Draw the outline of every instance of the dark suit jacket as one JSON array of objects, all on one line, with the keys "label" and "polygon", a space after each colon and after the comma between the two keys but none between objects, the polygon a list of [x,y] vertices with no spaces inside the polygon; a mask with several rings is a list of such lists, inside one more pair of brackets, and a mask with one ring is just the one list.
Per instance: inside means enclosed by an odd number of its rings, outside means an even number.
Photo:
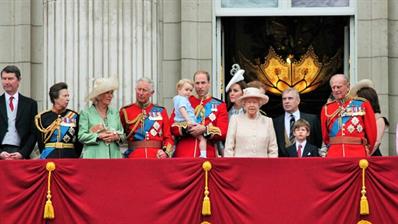
[{"label": "dark suit jacket", "polygon": [[[25,158],[29,158],[30,155],[36,143],[36,137],[34,133],[34,118],[37,113],[37,102],[30,98],[26,97],[19,93],[16,120],[16,128],[18,133],[21,140],[20,147],[18,151]],[[5,94],[0,95],[0,145],[4,138],[8,128],[8,121]],[[2,151],[0,148],[0,152]]]},{"label": "dark suit jacket", "polygon": [[[308,140],[303,151],[302,157],[320,157],[319,152],[317,147],[308,143]],[[287,156],[288,157],[298,157],[297,151],[296,148],[296,144],[294,144],[286,148]]]},{"label": "dark suit jacket", "polygon": [[[300,118],[303,119],[307,120],[311,126],[310,132],[310,136],[307,139],[307,143],[314,145],[319,148],[322,146],[322,136],[321,132],[320,121],[318,117],[316,115],[300,112]],[[286,157],[288,156],[285,148],[285,128],[284,119],[285,113],[283,113],[283,114],[273,119],[274,127],[276,135],[278,147],[278,153],[279,157]]]}]

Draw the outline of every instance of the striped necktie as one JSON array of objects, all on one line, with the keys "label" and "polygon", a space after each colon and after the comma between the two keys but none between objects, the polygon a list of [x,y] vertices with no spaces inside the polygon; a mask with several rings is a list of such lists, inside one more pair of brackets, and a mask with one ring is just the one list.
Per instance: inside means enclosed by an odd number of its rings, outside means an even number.
[{"label": "striped necktie", "polygon": [[294,129],[295,118],[293,114],[291,114],[290,117],[290,131],[289,140],[292,145],[295,141],[293,133]]}]

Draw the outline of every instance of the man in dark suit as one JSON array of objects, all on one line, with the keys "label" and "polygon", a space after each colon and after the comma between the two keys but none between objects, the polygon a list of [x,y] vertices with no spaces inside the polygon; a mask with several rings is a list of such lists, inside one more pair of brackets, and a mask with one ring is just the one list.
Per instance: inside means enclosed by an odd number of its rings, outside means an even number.
[{"label": "man in dark suit", "polygon": [[307,138],[310,134],[310,125],[307,120],[302,119],[300,119],[295,122],[293,129],[294,129],[293,134],[295,138],[295,143],[285,149],[288,157],[319,157],[319,152],[317,147],[307,142]]},{"label": "man in dark suit", "polygon": [[298,92],[293,88],[287,88],[282,94],[282,103],[285,113],[273,119],[274,127],[277,139],[279,157],[286,157],[288,156],[286,148],[291,145],[295,142],[293,132],[293,127],[295,122],[299,119],[304,119],[309,122],[310,126],[310,134],[308,138],[308,142],[316,147],[320,148],[322,144],[322,140],[320,124],[319,118],[315,115],[304,113],[299,111],[300,97]]},{"label": "man in dark suit", "polygon": [[1,79],[3,88],[5,93],[0,96],[0,159],[14,160],[18,159],[29,158],[30,155],[36,143],[36,137],[34,133],[34,118],[37,113],[37,102],[30,98],[24,96],[18,92],[21,79],[21,74],[19,68],[10,64],[1,71]]}]

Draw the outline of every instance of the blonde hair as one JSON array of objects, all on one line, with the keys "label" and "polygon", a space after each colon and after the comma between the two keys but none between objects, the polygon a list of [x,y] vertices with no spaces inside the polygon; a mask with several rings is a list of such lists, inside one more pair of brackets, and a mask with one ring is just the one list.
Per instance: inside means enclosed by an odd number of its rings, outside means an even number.
[{"label": "blonde hair", "polygon": [[192,80],[188,79],[182,79],[178,81],[176,85],[176,89],[177,91],[181,89],[183,86],[183,85],[187,83],[193,87],[194,87],[194,82]]}]

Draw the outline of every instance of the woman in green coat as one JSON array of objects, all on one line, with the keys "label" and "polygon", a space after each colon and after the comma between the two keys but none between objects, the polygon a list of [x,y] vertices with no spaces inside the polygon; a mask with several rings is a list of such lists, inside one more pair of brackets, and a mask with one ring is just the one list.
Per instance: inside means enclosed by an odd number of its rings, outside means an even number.
[{"label": "woman in green coat", "polygon": [[118,83],[116,78],[100,78],[95,80],[94,86],[88,98],[93,102],[93,104],[80,112],[79,129],[78,138],[80,142],[84,144],[81,156],[83,158],[122,158],[122,155],[120,151],[119,144],[123,142],[125,138],[118,111],[115,109],[109,106],[112,100],[114,90],[118,89]]}]

